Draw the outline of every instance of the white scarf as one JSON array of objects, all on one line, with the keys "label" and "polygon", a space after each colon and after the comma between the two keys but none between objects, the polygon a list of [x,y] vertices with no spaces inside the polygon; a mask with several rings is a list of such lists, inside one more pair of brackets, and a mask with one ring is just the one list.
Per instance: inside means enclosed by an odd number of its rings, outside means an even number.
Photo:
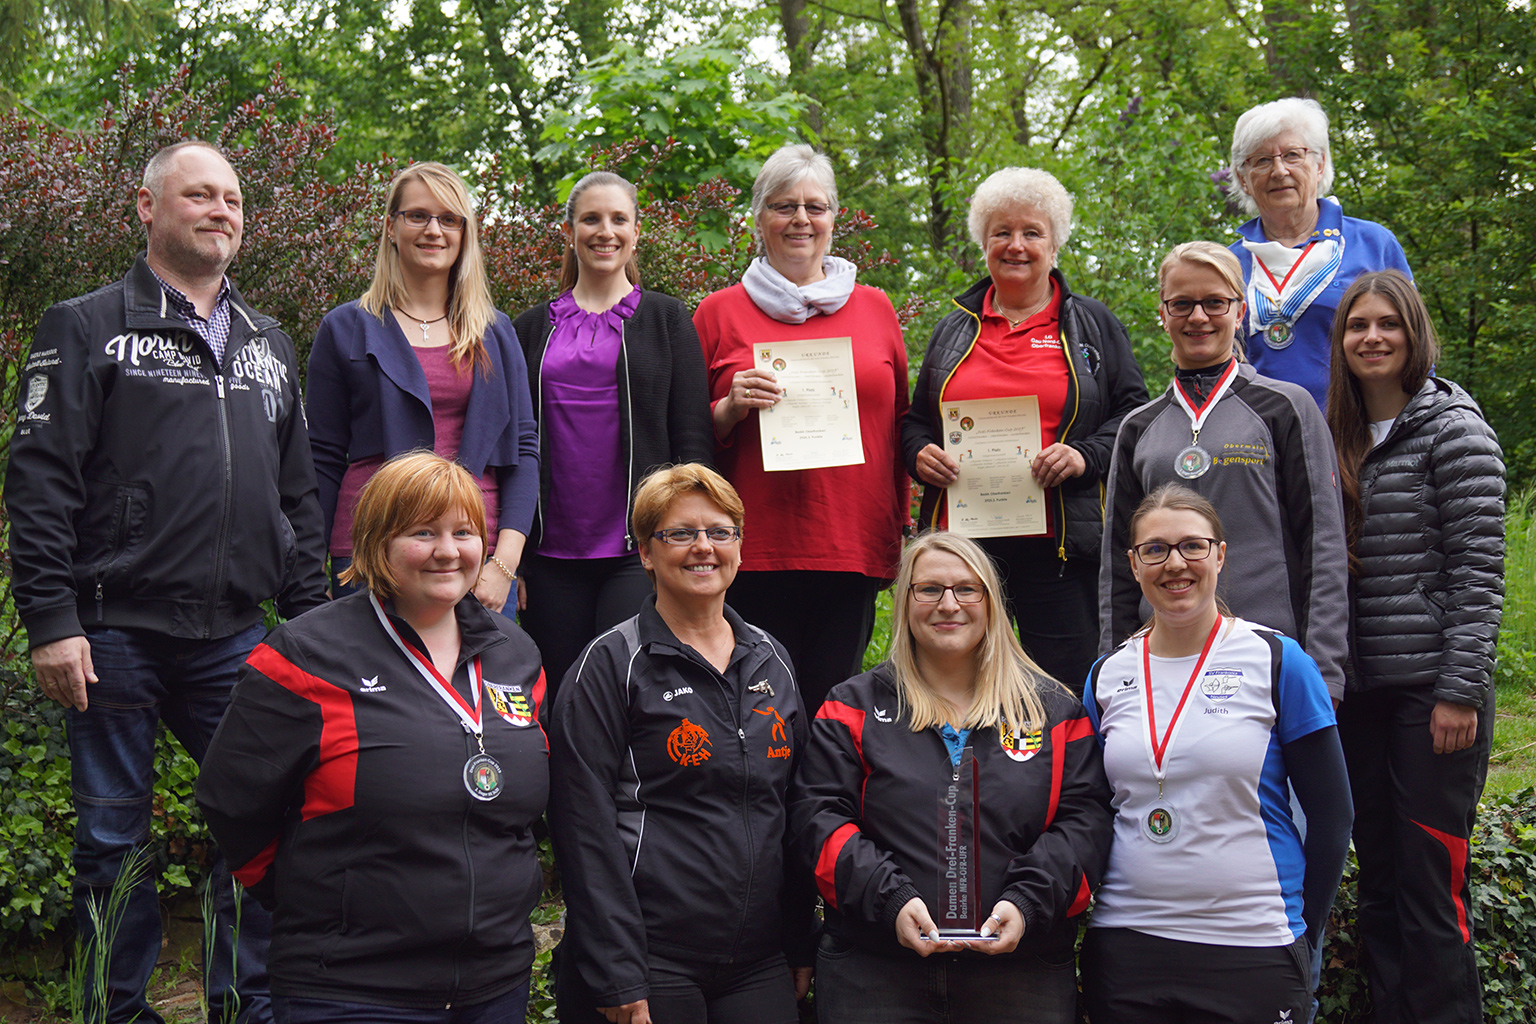
[{"label": "white scarf", "polygon": [[1331,283],[1342,262],[1344,243],[1341,237],[1319,239],[1299,250],[1279,242],[1243,240],[1243,245],[1250,253],[1254,264],[1246,292],[1250,333],[1260,333],[1274,323],[1294,324],[1310,305]]},{"label": "white scarf", "polygon": [[788,323],[802,323],[815,314],[831,315],[841,309],[850,298],[855,282],[857,268],[851,261],[835,256],[823,257],[824,279],[802,287],[795,284],[778,271],[763,257],[756,257],[743,275],[742,284],[755,304],[773,319]]}]

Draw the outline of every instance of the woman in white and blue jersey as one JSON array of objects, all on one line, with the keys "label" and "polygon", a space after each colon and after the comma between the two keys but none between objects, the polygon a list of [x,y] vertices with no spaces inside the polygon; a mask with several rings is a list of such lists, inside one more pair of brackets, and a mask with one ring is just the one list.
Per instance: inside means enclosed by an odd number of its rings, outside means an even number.
[{"label": "woman in white and blue jersey", "polygon": [[[1352,818],[1349,786],[1328,690],[1313,659],[1287,636],[1225,613],[1215,589],[1227,556],[1222,527],[1213,505],[1186,487],[1166,484],[1143,499],[1131,521],[1130,567],[1153,613],[1151,622],[1093,667],[1084,701],[1103,748],[1116,813],[1114,841],[1083,951],[1084,991],[1093,1024],[1306,1020],[1311,1008],[1311,961],[1341,876]],[[1292,820],[1287,788],[1293,789],[1309,823],[1305,841]]]}]

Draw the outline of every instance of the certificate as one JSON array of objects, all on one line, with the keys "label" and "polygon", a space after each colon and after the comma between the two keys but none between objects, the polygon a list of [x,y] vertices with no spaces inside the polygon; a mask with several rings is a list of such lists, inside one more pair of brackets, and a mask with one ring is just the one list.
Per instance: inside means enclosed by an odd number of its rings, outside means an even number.
[{"label": "certificate", "polygon": [[864,464],[864,458],[854,374],[851,337],[762,343],[755,345],[755,367],[772,371],[783,391],[780,402],[759,412],[763,465],[766,472],[797,470]]},{"label": "certificate", "polygon": [[1031,464],[1042,446],[1038,398],[1034,396],[941,403],[944,450],[959,463],[958,479],[946,489],[949,530],[971,537],[1021,536],[1043,535],[1046,531],[1045,494],[1031,472]]}]

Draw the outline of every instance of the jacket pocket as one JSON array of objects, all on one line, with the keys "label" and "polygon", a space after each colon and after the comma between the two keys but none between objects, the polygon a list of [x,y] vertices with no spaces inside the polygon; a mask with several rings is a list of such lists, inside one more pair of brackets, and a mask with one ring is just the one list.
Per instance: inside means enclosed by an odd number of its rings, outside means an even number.
[{"label": "jacket pocket", "polygon": [[129,576],[128,570],[144,539],[148,508],[147,497],[143,488],[133,484],[118,484],[113,494],[108,517],[104,523],[97,524],[95,528],[102,531],[103,555],[96,564],[91,579],[98,605],[102,599],[104,590]]},{"label": "jacket pocket", "polygon": [[1423,600],[1426,607],[1437,623],[1443,624],[1447,610],[1443,599],[1431,591],[1425,583],[1419,582],[1415,588],[1417,592]]}]

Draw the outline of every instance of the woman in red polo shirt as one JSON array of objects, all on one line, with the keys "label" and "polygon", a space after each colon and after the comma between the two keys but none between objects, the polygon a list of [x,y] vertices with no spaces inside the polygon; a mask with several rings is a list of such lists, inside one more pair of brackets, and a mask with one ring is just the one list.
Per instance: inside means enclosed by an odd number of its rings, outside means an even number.
[{"label": "woman in red polo shirt", "polygon": [[[789,650],[806,707],[813,714],[830,687],[861,671],[863,654],[872,634],[876,594],[895,577],[910,494],[899,445],[899,426],[906,410],[907,364],[903,335],[890,301],[881,290],[856,283],[857,267],[846,259],[828,255],[838,203],[831,161],[804,144],[783,147],[766,161],[753,186],[751,214],[763,250],[738,283],[702,300],[693,318],[706,359],[720,471],[740,493],[754,523],[743,544],[742,567],[728,596],[733,610],[770,632]],[[851,443],[815,468],[781,468],[762,414],[783,400],[780,376],[799,355],[820,352],[823,358],[851,351],[853,390],[835,398],[857,412],[858,433]]]},{"label": "woman in red polo shirt", "polygon": [[942,527],[944,490],[958,479],[960,464],[944,450],[940,403],[1033,396],[1039,401],[1040,443],[1030,469],[1045,493],[1045,529],[1037,535],[980,538],[981,545],[1001,568],[1009,613],[1016,621],[1024,648],[1043,669],[1079,694],[1097,650],[1097,579],[1102,517],[1101,482],[1108,470],[1116,432],[1123,415],[1147,400],[1146,388],[1123,325],[1101,302],[1072,293],[1054,263],[1071,231],[1072,198],[1053,175],[1035,168],[1004,168],[986,179],[971,198],[969,232],[985,255],[989,275],[954,300],[959,308],[939,322],[930,341],[901,433],[907,469],[926,485],[921,520],[924,528]]}]

